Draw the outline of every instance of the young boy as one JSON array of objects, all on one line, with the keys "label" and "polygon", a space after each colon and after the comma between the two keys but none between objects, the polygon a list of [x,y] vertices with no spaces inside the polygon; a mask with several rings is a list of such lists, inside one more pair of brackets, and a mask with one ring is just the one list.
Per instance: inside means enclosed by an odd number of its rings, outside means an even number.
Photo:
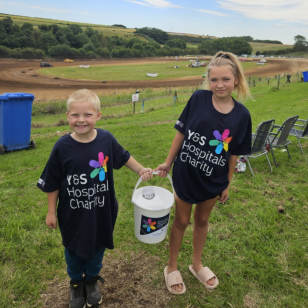
[{"label": "young boy", "polygon": [[46,219],[46,223],[49,228],[56,229],[58,220],[63,242],[68,275],[71,279],[70,286],[70,308],[79,308],[90,307],[102,303],[102,298],[97,281],[105,281],[98,275],[102,265],[102,261],[105,249],[114,249],[113,232],[118,210],[118,205],[115,194],[113,176],[113,169],[119,169],[124,165],[134,171],[145,180],[152,178],[152,170],[141,165],[125,151],[110,132],[102,129],[96,129],[95,125],[101,115],[99,98],[94,92],[84,89],[72,93],[67,102],[67,117],[72,133],[61,137],[55,144],[45,168],[37,185],[42,191],[47,193],[48,203],[48,213]]}]

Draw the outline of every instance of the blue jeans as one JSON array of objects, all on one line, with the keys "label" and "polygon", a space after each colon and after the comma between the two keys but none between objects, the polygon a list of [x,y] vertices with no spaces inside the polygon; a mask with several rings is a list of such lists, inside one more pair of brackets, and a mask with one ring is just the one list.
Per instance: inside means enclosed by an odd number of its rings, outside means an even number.
[{"label": "blue jeans", "polygon": [[65,258],[67,265],[67,272],[72,281],[81,281],[83,278],[83,273],[87,282],[93,277],[98,275],[102,266],[102,262],[104,254],[106,248],[104,247],[97,250],[94,258],[87,260],[81,258],[74,252],[70,251],[65,248]]}]

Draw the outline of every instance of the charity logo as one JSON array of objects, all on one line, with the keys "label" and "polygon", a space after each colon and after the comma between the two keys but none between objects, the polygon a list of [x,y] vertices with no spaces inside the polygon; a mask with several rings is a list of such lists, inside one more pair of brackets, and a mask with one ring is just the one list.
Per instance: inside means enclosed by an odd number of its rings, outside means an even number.
[{"label": "charity logo", "polygon": [[147,232],[150,232],[152,228],[152,230],[154,230],[157,228],[153,226],[157,224],[156,223],[155,221],[153,222],[152,223],[152,219],[149,218],[146,222],[146,220],[143,220],[144,224],[142,226],[147,229]]},{"label": "charity logo", "polygon": [[107,162],[109,158],[107,155],[105,159],[104,160],[104,155],[101,151],[98,155],[98,161],[94,160],[90,160],[89,165],[95,169],[91,172],[90,177],[93,178],[97,176],[98,173],[99,175],[99,179],[100,181],[104,181],[105,179],[105,174],[107,171]]},{"label": "charity logo", "polygon": [[227,152],[228,150],[228,145],[232,139],[234,137],[228,137],[230,132],[228,129],[225,129],[222,135],[216,130],[213,133],[214,137],[215,135],[216,140],[210,140],[209,144],[212,146],[217,146],[215,150],[215,153],[220,155],[223,149]]}]

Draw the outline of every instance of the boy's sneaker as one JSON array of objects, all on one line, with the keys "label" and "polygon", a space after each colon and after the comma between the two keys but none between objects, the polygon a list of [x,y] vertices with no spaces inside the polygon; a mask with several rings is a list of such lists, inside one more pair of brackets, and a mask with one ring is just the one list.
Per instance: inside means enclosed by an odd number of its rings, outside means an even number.
[{"label": "boy's sneaker", "polygon": [[80,281],[70,281],[70,300],[69,307],[72,308],[85,308],[86,306],[85,295],[84,280]]},{"label": "boy's sneaker", "polygon": [[101,283],[104,283],[104,279],[98,275],[94,277],[92,277],[88,282],[87,280],[85,284],[87,299],[86,298],[87,306],[88,307],[92,307],[98,305],[102,303],[102,295],[99,289],[98,283],[98,279]]}]

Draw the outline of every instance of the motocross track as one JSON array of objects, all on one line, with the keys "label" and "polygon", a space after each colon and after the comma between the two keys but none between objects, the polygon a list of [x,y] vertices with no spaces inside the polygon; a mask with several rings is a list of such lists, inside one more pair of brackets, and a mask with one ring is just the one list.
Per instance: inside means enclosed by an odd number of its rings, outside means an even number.
[{"label": "motocross track", "polygon": [[[143,81],[108,81],[106,84],[101,81],[75,80],[62,78],[57,79],[47,76],[39,74],[40,64],[41,60],[22,60],[0,59],[0,93],[13,92],[24,92],[34,94],[36,100],[53,99],[66,99],[74,91],[78,89],[85,88],[91,89],[97,93],[103,94],[128,90],[134,90],[138,88],[157,88],[168,87],[197,86],[205,80],[201,76],[205,68],[195,68],[197,76],[180,78],[176,79],[175,78],[163,80],[154,79]],[[256,69],[250,69],[245,71],[245,75],[262,76],[272,76],[278,74],[295,72],[308,70],[308,59],[269,59],[266,66],[256,65]],[[153,63],[161,63],[173,61],[173,58],[148,58],[144,59],[132,59],[94,60],[75,61],[72,63],[65,63],[59,60],[47,61],[52,63],[54,67],[59,67],[76,66],[88,64],[92,66],[117,65],[127,65]],[[178,60],[187,62],[186,57]],[[205,58],[206,61],[211,58]]]}]

